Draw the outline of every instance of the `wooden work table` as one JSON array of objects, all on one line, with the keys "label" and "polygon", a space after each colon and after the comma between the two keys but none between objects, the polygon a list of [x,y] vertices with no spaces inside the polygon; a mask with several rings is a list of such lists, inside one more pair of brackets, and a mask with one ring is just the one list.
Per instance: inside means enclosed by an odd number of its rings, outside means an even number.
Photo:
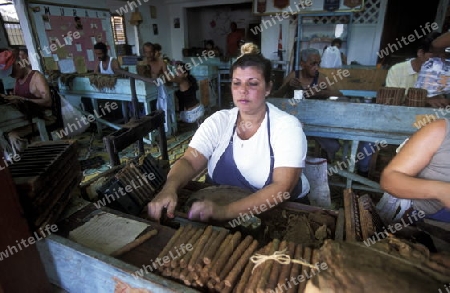
[{"label": "wooden work table", "polygon": [[[0,135],[4,135],[2,133],[11,131],[16,128],[22,127],[30,124],[30,122],[26,116],[16,108],[9,104],[0,104]],[[36,123],[36,127],[40,133],[40,137],[42,141],[48,141],[49,139],[47,131],[45,125],[44,119],[34,118],[32,123]]]},{"label": "wooden work table", "polygon": [[[70,292],[94,292],[99,293],[114,292],[118,281],[126,284],[132,288],[147,290],[142,292],[199,292],[191,288],[187,287],[153,272],[146,273],[142,276],[137,276],[136,272],[143,268],[150,265],[162,251],[177,230],[165,225],[169,224],[182,226],[189,224],[200,227],[204,227],[208,224],[189,221],[184,214],[178,212],[175,218],[164,225],[141,218],[119,212],[105,207],[98,209],[91,203],[78,198],[71,203],[69,210],[57,224],[59,229],[57,235],[53,234],[37,244],[47,275],[52,283]],[[93,250],[73,241],[68,238],[69,232],[82,225],[99,213],[108,213],[150,225],[146,230],[156,229],[158,233],[145,242],[129,251],[117,257],[113,257]],[[286,202],[279,207],[287,211],[318,212],[324,210],[317,207],[307,206],[293,202]],[[337,211],[329,211],[330,216],[337,217]],[[336,232],[336,237],[342,237],[342,233]],[[338,229],[336,224],[335,229],[342,232],[344,228]],[[343,223],[338,225],[343,227]]]},{"label": "wooden work table", "polygon": [[[88,76],[76,76],[67,84],[58,79],[60,93],[75,107],[79,107],[82,97],[90,98],[92,103],[93,108],[97,113],[102,114],[97,116],[104,116],[103,113],[99,108],[99,104],[98,100],[110,100],[122,102],[122,115],[125,122],[129,119],[127,102],[131,102],[133,91],[135,92],[138,102],[144,104],[144,114],[146,115],[157,109],[152,107],[152,103],[155,103],[158,98],[158,87],[147,79],[133,81],[134,89],[131,88],[130,79],[121,77],[117,77],[115,86],[111,88],[106,88],[98,89],[92,85]],[[175,87],[164,85],[167,93],[167,120],[168,125],[166,129],[167,136],[177,132],[177,126],[175,114]],[[115,129],[120,129],[120,126],[107,121],[96,116],[97,128],[100,135],[102,134],[102,124],[105,124]],[[127,73],[137,78],[143,78],[134,74]]]}]

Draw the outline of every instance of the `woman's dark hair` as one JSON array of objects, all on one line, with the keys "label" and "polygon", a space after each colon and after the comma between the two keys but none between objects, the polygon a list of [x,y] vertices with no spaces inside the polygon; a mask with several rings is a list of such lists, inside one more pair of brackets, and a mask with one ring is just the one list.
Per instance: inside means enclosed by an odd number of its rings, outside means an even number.
[{"label": "woman's dark hair", "polygon": [[176,62],[176,71],[180,65],[183,69],[185,74],[186,72],[187,74],[187,78],[191,85],[195,91],[198,90],[198,86],[197,81],[195,77],[191,75],[190,70],[187,69],[186,64],[186,63],[180,61]]},{"label": "woman's dark hair", "polygon": [[102,50],[103,54],[105,54],[106,56],[107,52],[107,48],[106,44],[102,43],[103,42],[99,42],[94,45],[94,50]]},{"label": "woman's dark hair", "polygon": [[211,45],[212,48],[214,48],[214,41],[212,40],[207,40],[205,44],[206,45]]},{"label": "woman's dark hair", "polygon": [[262,71],[266,84],[270,83],[272,76],[272,66],[271,61],[267,59],[260,54],[254,53],[248,53],[250,54],[245,54],[238,58],[232,65],[230,75],[232,79],[233,73],[237,68],[256,67]]}]

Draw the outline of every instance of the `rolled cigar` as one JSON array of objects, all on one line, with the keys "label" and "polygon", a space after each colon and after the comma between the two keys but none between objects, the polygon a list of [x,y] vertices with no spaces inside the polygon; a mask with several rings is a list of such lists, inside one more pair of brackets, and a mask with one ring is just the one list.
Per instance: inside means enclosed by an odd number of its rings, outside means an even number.
[{"label": "rolled cigar", "polygon": [[[264,265],[260,278],[259,278],[257,283],[256,288],[257,293],[264,293],[272,267],[273,267],[274,260],[267,260],[261,265]],[[275,251],[277,251],[279,247],[280,242],[279,239],[275,239],[272,241],[272,245],[268,254],[273,255]]]},{"label": "rolled cigar", "polygon": [[203,257],[209,248],[215,240],[219,234],[220,232],[217,230],[213,230],[212,233],[207,242],[204,246],[202,250],[202,251],[197,259],[195,264],[194,266],[194,270],[200,273],[204,266]]},{"label": "rolled cigar", "polygon": [[[185,230],[188,227],[186,226],[181,226],[175,233],[172,237],[167,244],[160,253],[157,258],[163,259],[162,258],[166,255],[167,255],[169,251],[174,245],[177,241],[180,236]],[[161,272],[163,269],[161,265],[160,268],[159,266]]]},{"label": "rolled cigar", "polygon": [[207,282],[207,287],[212,290],[214,289],[216,284],[215,280],[211,279]]},{"label": "rolled cigar", "polygon": [[[170,248],[168,252],[172,249],[176,247],[179,247],[180,245],[189,243],[189,242],[192,237],[198,230],[197,228],[192,226],[193,225],[188,225],[187,229],[184,231],[183,235],[180,236],[172,248]],[[169,264],[166,263],[163,265],[168,266],[174,268],[178,267],[180,262],[181,257],[177,258],[173,258]],[[191,245],[193,245],[192,242]]]},{"label": "rolled cigar", "polygon": [[258,242],[257,240],[253,240],[252,242],[242,254],[239,259],[231,270],[226,277],[224,281],[225,285],[228,287],[232,288],[236,282],[240,273],[242,272],[242,270],[249,261],[249,259],[254,252],[257,248],[258,246]]},{"label": "rolled cigar", "polygon": [[218,261],[214,264],[210,273],[210,277],[215,278],[216,282],[220,282],[221,281],[219,277],[220,273],[229,259],[231,254],[236,248],[239,245],[241,237],[241,233],[238,231],[232,237],[229,243],[225,248],[222,253],[217,260]]},{"label": "rolled cigar", "polygon": [[[310,263],[312,255],[312,249],[309,247],[304,247],[303,252],[303,257],[304,261]],[[301,282],[298,287],[298,293],[303,293],[305,290],[307,281],[303,281],[305,282]],[[302,266],[302,272],[307,273],[309,274],[310,270],[310,267],[306,266]]]},{"label": "rolled cigar", "polygon": [[[180,275],[180,279],[186,279],[186,278],[189,273],[189,269],[188,271],[187,265],[192,256],[192,252],[195,248],[190,251],[187,252],[180,261],[179,263],[181,268],[182,268]],[[203,233],[203,231],[204,230],[200,229],[191,237],[189,244],[190,242],[194,248],[195,246],[196,244],[197,246],[197,241]]]},{"label": "rolled cigar", "polygon": [[[297,277],[299,274],[301,267],[301,265],[297,263],[293,263],[291,270],[290,277],[297,278]],[[303,248],[301,244],[297,244],[296,247],[294,255],[294,259],[301,259],[302,257]],[[296,293],[298,290],[298,285],[300,285],[296,282],[293,282],[289,287],[287,293]]]},{"label": "rolled cigar", "polygon": [[[282,265],[278,279],[276,287],[281,288],[285,283],[287,281],[285,280],[290,278],[290,273],[292,265],[292,263],[286,265]],[[294,256],[296,244],[292,242],[288,242],[287,247],[288,245],[288,250],[286,254],[290,255],[291,260]]]},{"label": "rolled cigar", "polygon": [[218,282],[220,283],[216,283],[216,286],[215,284],[214,289],[218,292],[222,292],[222,291],[224,287],[224,283],[222,282]]},{"label": "rolled cigar", "polygon": [[127,244],[121,248],[111,253],[111,256],[115,257],[123,254],[137,247],[158,233],[156,229],[149,231],[142,235],[137,238],[131,242]]},{"label": "rolled cigar", "polygon": [[171,249],[178,239],[182,234],[187,227],[188,226],[181,226],[175,233],[164,248],[158,256],[158,258],[163,258],[163,256],[167,255],[170,249]]},{"label": "rolled cigar", "polygon": [[202,274],[204,275],[206,274],[209,278],[210,272],[211,271],[218,259],[222,254],[225,249],[229,244],[233,236],[233,235],[229,234],[231,235],[227,235],[225,239],[220,246],[211,262],[204,267],[202,271]]},{"label": "rolled cigar", "polygon": [[198,280],[199,278],[198,274],[194,271],[190,271],[188,275],[188,278],[192,280]]},{"label": "rolled cigar", "polygon": [[228,233],[228,230],[224,229],[223,229],[221,230],[220,230],[219,234],[205,253],[203,257],[203,260],[204,264],[210,264],[214,256],[216,255],[219,248],[223,242],[223,240],[227,237]]},{"label": "rolled cigar", "polygon": [[[179,263],[181,268],[186,268],[192,256],[193,252],[194,249],[193,249],[189,251],[180,259]],[[198,229],[188,242],[189,243],[193,246],[191,247],[195,247],[197,242],[202,234],[203,234],[203,229]]]},{"label": "rolled cigar", "polygon": [[[181,269],[180,267],[175,267],[177,268],[172,269],[171,274],[172,277],[176,279],[180,279],[180,275]],[[170,271],[170,268],[166,268],[169,269]]]},{"label": "rolled cigar", "polygon": [[225,266],[221,271],[219,277],[220,280],[224,280],[235,264],[243,254],[253,241],[253,237],[249,235],[247,235],[244,239],[232,253],[231,257],[230,257]]},{"label": "rolled cigar", "polygon": [[[262,273],[267,264],[267,262],[262,263],[262,264],[255,268],[245,288],[245,293],[252,293],[256,291],[256,288],[260,279],[262,275]],[[263,251],[262,255],[267,255],[271,254],[271,251],[273,251],[273,241],[269,243],[264,247],[264,253]]]},{"label": "rolled cigar", "polygon": [[[275,286],[277,285],[278,279],[279,273],[280,275],[281,268],[283,265],[278,262],[275,262],[272,267],[272,268],[268,282],[266,286],[266,293],[271,293],[275,291]],[[287,242],[288,241],[284,240],[280,243],[279,250],[282,251],[287,248]]]},{"label": "rolled cigar", "polygon": [[[243,273],[236,287],[235,288],[235,292],[236,292],[240,293],[245,291],[244,290],[252,274],[252,271],[255,265],[253,262],[248,259]],[[265,247],[263,247],[263,248],[257,251],[257,253],[263,253],[265,249]],[[230,286],[226,286],[224,292],[228,288],[233,288]],[[227,285],[227,283],[225,280],[225,284]]]},{"label": "rolled cigar", "polygon": [[207,242],[211,235],[213,230],[211,225],[209,225],[204,231],[195,245],[190,259],[187,266],[189,271],[194,271],[194,266],[197,262],[197,260],[199,257]]}]

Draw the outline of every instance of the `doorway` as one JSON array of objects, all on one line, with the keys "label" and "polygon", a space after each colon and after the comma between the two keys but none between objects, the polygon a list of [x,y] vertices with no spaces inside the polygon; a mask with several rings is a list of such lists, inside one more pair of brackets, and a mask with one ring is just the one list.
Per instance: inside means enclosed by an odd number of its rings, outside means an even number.
[{"label": "doorway", "polygon": [[[439,0],[431,0],[427,1],[426,5],[418,5],[414,2],[406,0],[389,0],[387,4],[386,12],[382,36],[381,39],[380,49],[387,48],[390,44],[393,49],[393,45],[399,43],[403,37],[408,38],[409,35],[416,35],[416,31],[419,35],[423,35],[422,30],[427,22],[434,22],[436,15]],[[378,57],[377,63],[382,63],[384,67],[389,67],[408,58],[416,57],[417,47],[419,45],[420,39],[417,40],[407,45],[397,46],[399,50],[392,51],[386,56],[382,58]],[[428,32],[425,28],[424,32]]]}]

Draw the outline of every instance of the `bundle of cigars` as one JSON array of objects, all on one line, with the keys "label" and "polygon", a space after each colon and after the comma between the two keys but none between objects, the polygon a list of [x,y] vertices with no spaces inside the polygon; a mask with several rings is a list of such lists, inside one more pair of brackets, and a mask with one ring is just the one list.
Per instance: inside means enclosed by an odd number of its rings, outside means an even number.
[{"label": "bundle of cigars", "polygon": [[306,267],[296,263],[282,264],[272,259],[263,262],[257,266],[250,258],[256,255],[268,256],[272,255],[277,251],[283,251],[292,259],[301,259],[308,263],[316,263],[318,255],[316,250],[292,242],[282,241],[275,239],[263,247],[250,235],[243,237],[239,231],[233,234],[225,229],[209,226],[202,228],[187,225],[179,228],[158,256],[161,259],[168,255],[172,255],[175,248],[182,246],[192,247],[179,257],[173,258],[158,268],[161,275],[183,283],[187,286],[203,291],[214,292],[277,292],[286,288],[287,292],[304,292],[306,282],[309,278],[303,278],[303,282],[293,282],[288,280],[300,277],[303,271],[306,275],[315,268]]}]

